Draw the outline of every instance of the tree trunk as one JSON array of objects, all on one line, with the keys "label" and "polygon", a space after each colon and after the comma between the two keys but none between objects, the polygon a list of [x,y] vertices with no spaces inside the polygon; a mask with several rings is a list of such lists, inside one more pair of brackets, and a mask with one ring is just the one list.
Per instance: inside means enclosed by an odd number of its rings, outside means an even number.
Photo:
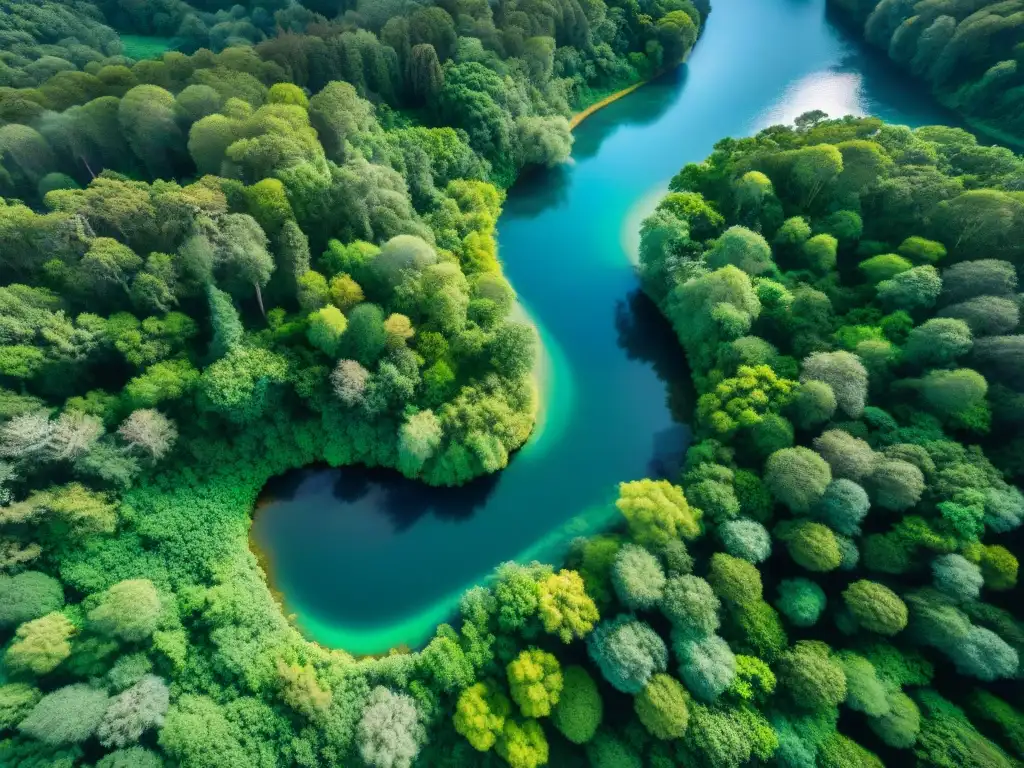
[{"label": "tree trunk", "polygon": [[262,315],[266,320],[266,314],[262,297],[260,285],[258,283],[254,283],[258,305]]}]

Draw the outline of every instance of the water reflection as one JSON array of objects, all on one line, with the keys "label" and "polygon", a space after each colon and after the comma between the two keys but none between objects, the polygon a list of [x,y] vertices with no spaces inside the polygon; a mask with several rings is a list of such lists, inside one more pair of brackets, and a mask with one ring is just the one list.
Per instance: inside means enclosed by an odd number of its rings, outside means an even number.
[{"label": "water reflection", "polygon": [[311,467],[275,478],[268,483],[261,497],[261,505],[286,503],[301,499],[305,506],[313,499],[317,516],[330,513],[357,517],[382,513],[390,522],[389,534],[400,534],[426,515],[433,515],[436,519],[455,523],[470,519],[476,511],[485,506],[499,481],[501,475],[489,475],[457,488],[429,487],[420,482],[407,479],[394,470],[378,468],[350,467],[336,469]]},{"label": "water reflection", "polygon": [[695,401],[695,394],[687,362],[669,322],[663,317],[652,300],[639,290],[635,290],[615,306],[615,325],[619,347],[625,351],[628,359],[642,361],[651,365],[657,377],[666,387],[666,398],[671,415],[676,422],[685,424],[692,414]]},{"label": "water reflection", "polygon": [[535,167],[524,173],[510,189],[504,208],[504,214],[524,219],[531,219],[550,209],[561,206],[566,202],[571,179],[572,169],[570,164],[553,168]]},{"label": "water reflection", "polygon": [[623,127],[648,125],[659,121],[673,105],[684,87],[689,76],[689,67],[684,64],[668,72],[628,96],[628,108],[617,103],[597,112],[587,119],[587,131],[578,133],[573,148],[573,157],[579,162],[596,156],[603,142],[612,134]]}]

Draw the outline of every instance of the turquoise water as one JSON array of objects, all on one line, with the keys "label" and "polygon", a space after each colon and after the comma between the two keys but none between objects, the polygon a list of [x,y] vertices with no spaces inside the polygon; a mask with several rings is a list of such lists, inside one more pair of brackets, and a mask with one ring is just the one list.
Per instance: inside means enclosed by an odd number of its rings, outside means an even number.
[{"label": "turquoise water", "polygon": [[925,92],[836,27],[826,14],[824,0],[716,0],[704,34],[686,66],[597,113],[578,128],[572,164],[523,179],[510,193],[499,226],[500,250],[507,274],[545,340],[544,410],[538,430],[502,473],[454,490],[430,489],[390,472],[355,469],[298,471],[274,482],[254,521],[253,537],[271,561],[276,587],[308,638],[358,654],[380,653],[393,646],[422,644],[454,612],[459,595],[507,559],[558,558],[571,538],[608,523],[616,482],[673,473],[687,444],[693,400],[684,359],[668,327],[639,291],[631,263],[638,238],[636,230],[680,166],[707,157],[718,138],[748,134],[816,108],[835,116],[867,113],[910,125],[954,122]]}]

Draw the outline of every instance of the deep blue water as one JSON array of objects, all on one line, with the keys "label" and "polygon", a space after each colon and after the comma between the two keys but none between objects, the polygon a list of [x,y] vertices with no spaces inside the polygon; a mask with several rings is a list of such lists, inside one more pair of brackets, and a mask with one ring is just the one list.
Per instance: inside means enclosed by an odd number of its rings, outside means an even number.
[{"label": "deep blue water", "polygon": [[673,472],[688,441],[693,402],[684,359],[668,327],[639,291],[631,263],[641,219],[652,209],[670,179],[685,163],[703,160],[721,137],[747,135],[815,108],[836,116],[866,113],[913,126],[955,121],[929,98],[924,88],[895,72],[884,58],[855,42],[826,15],[824,0],[716,0],[704,33],[685,66],[595,114],[577,130],[572,165],[524,178],[510,193],[499,226],[500,253],[510,280],[541,330],[546,349],[543,417],[536,433],[502,473],[454,490],[430,489],[390,472],[357,469],[299,471],[272,483],[269,502],[255,516],[253,537],[272,563],[275,585],[309,638],[356,653],[377,653],[397,645],[422,643],[454,611],[459,594],[507,559],[558,558],[571,537],[605,523],[617,482]]}]

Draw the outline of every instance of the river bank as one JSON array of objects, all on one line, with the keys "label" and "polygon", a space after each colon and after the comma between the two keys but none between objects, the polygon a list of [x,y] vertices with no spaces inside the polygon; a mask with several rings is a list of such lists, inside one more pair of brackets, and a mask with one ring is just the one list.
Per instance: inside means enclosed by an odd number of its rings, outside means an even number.
[{"label": "river bank", "polygon": [[510,188],[497,229],[504,272],[540,330],[545,351],[557,350],[547,384],[551,394],[538,393],[542,411],[529,441],[505,470],[456,489],[433,489],[381,470],[320,470],[297,476],[290,492],[256,514],[254,537],[268,556],[275,583],[308,639],[358,655],[372,655],[396,646],[419,647],[457,608],[459,596],[507,560],[556,562],[572,537],[600,524],[615,482],[668,475],[689,441],[691,378],[670,327],[639,291],[635,270],[625,256],[635,248],[635,237],[623,238],[623,226],[634,229],[678,168],[704,159],[723,136],[746,136],[773,122],[788,121],[815,104],[835,115],[868,113],[911,126],[943,122],[948,114],[911,82],[843,36],[824,16],[824,0],[805,2],[720,0],[686,67],[629,90],[630,99],[603,97],[577,126],[571,164],[538,171]]}]

